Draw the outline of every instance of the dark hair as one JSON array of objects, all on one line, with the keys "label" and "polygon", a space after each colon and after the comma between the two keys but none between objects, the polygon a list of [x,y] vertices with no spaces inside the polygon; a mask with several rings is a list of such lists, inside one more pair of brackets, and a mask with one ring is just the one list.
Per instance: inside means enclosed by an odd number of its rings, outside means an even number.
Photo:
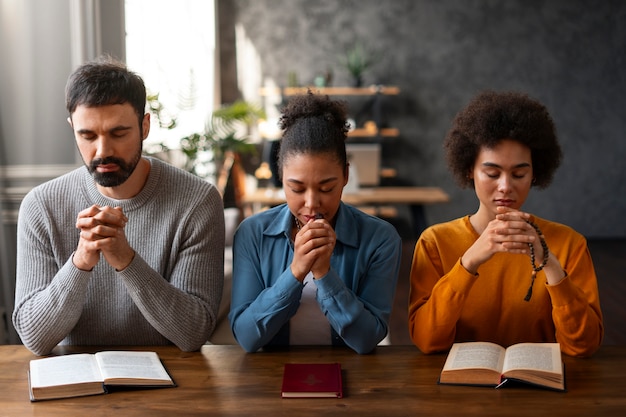
[{"label": "dark hair", "polygon": [[70,76],[66,85],[65,93],[66,97],[66,108],[71,116],[79,105],[84,105],[90,107],[95,107],[107,105],[130,103],[137,114],[140,128],[141,128],[146,105],[146,90],[142,78],[133,72],[129,71],[124,64],[108,56],[103,56],[94,61],[86,63],[77,68]]},{"label": "dark hair", "polygon": [[347,106],[345,102],[332,100],[327,96],[314,94],[310,91],[306,94],[298,95],[291,98],[283,110],[279,125],[284,130],[278,153],[278,172],[282,177],[282,169],[285,159],[289,156],[297,154],[316,154],[327,153],[333,155],[342,167],[347,167],[347,159],[345,142],[348,130],[347,117]]},{"label": "dark hair", "polygon": [[532,185],[542,188],[547,187],[552,180],[554,173],[560,164],[562,155],[553,121],[545,106],[523,93],[486,91],[481,93],[471,100],[467,106],[456,115],[451,128],[447,133],[444,143],[448,165],[459,185],[464,188],[473,187],[474,183],[468,176],[482,147],[492,148],[504,139],[511,139],[530,147],[534,180]]}]

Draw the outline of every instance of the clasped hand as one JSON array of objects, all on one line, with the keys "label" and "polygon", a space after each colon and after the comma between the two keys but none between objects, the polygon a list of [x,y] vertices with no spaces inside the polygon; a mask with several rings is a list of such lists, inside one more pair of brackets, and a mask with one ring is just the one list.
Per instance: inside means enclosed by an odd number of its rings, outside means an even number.
[{"label": "clasped hand", "polygon": [[530,219],[530,214],[520,211],[505,207],[497,207],[497,213],[495,219],[491,220],[474,244],[467,250],[463,256],[461,261],[464,267],[471,273],[476,273],[479,266],[489,260],[495,253],[502,252],[530,255],[530,251],[529,244],[533,244],[535,255],[537,259],[543,259],[544,254],[541,245],[538,244],[539,238],[535,229],[526,221]]},{"label": "clasped hand", "polygon": [[109,264],[117,270],[121,270],[127,267],[134,257],[134,251],[130,246],[126,238],[124,228],[128,220],[120,207],[99,206],[94,205],[78,213],[76,226],[80,231],[80,239],[72,261],[76,267],[83,270],[91,270],[99,262],[101,253]]},{"label": "clasped hand", "polygon": [[336,241],[336,235],[331,225],[324,218],[310,221],[306,224],[297,232],[294,242],[294,257],[291,266],[291,270],[294,275],[301,283],[310,271],[315,278],[320,278],[327,274],[330,269],[330,259],[334,249]]}]

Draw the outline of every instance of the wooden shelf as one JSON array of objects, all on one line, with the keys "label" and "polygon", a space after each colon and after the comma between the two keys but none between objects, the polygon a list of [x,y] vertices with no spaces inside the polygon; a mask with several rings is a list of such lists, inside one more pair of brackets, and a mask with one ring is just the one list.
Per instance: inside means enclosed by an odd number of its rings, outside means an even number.
[{"label": "wooden shelf", "polygon": [[309,89],[316,94],[323,94],[331,96],[343,95],[344,96],[365,96],[378,94],[389,95],[398,95],[400,90],[395,86],[372,85],[365,87],[317,87],[313,86],[307,87],[287,87],[281,90],[280,88],[261,88],[260,93],[262,96],[277,95],[293,96],[299,94],[305,94]]},{"label": "wooden shelf", "polygon": [[[365,128],[357,128],[348,132],[347,136],[350,138],[375,138],[379,136],[388,138],[393,137],[398,137],[400,134],[399,129],[395,128],[386,128],[380,129],[380,136],[378,130],[369,129]],[[266,139],[274,139],[273,136],[260,136]]]},{"label": "wooden shelf", "polygon": [[[396,86],[374,85],[362,87],[335,86],[327,87],[317,87],[313,86],[303,87],[291,87],[281,88],[277,87],[260,89],[260,96],[269,96],[280,97],[284,100],[288,100],[288,97],[301,94],[306,94],[309,90],[316,94],[331,96],[367,97],[361,101],[366,100],[367,111],[371,111],[373,120],[367,120],[361,127],[350,130],[346,135],[350,139],[349,143],[356,143],[363,142],[367,143],[374,142],[379,143],[383,141],[383,138],[394,138],[400,136],[399,129],[391,127],[379,128],[382,118],[382,105],[381,96],[385,95],[390,96],[400,94],[400,89]],[[382,169],[378,178],[394,178],[397,174],[397,170],[391,168]],[[385,209],[385,217],[393,217],[392,210]],[[382,213],[383,209],[379,209],[376,213]],[[358,99],[352,99],[352,101],[359,101]]]},{"label": "wooden shelf", "polygon": [[[387,206],[397,204],[420,205],[426,204],[445,203],[450,201],[449,195],[442,189],[435,187],[388,187],[362,187],[355,193],[343,193],[342,200],[347,203],[356,206]],[[272,206],[284,203],[285,199],[284,190],[273,188],[257,188],[256,190],[246,193],[242,198],[243,204],[256,204],[264,206]]]},{"label": "wooden shelf", "polygon": [[362,128],[358,128],[352,130],[348,132],[348,137],[363,137],[361,138],[370,137],[375,137],[379,135],[383,137],[395,137],[399,136],[399,130],[396,128],[386,128],[380,129],[380,133],[378,130]]}]

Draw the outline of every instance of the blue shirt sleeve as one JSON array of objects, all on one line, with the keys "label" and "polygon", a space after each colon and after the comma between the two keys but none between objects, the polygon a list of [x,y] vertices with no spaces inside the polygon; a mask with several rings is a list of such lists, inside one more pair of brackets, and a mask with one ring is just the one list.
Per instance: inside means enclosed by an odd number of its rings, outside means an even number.
[{"label": "blue shirt sleeve", "polygon": [[[401,240],[391,226],[386,230],[379,230],[384,234],[377,239],[360,243],[367,246],[367,252],[371,255],[368,260],[366,269],[360,277],[354,277],[357,281],[341,278],[336,269],[331,269],[327,275],[316,282],[318,288],[317,299],[323,311],[333,328],[342,338],[347,345],[359,353],[370,353],[387,334],[388,327],[401,259]],[[349,272],[344,272],[349,276]]]}]

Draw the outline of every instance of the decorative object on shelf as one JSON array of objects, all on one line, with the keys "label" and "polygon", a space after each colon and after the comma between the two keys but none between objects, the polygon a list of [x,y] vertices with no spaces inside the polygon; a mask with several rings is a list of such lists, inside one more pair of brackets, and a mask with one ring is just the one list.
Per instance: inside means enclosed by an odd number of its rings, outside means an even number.
[{"label": "decorative object on shelf", "polygon": [[368,134],[372,136],[377,134],[378,130],[378,127],[376,122],[372,120],[367,120],[364,124],[364,129]]},{"label": "decorative object on shelf", "polygon": [[317,87],[322,88],[326,86],[326,80],[324,76],[322,75],[317,75],[314,79],[314,83],[315,87]]},{"label": "decorative object on shelf", "polygon": [[363,73],[372,66],[375,60],[372,54],[360,43],[357,43],[347,50],[341,61],[353,78],[353,87],[361,87],[363,84]]},{"label": "decorative object on shelf", "polygon": [[290,87],[298,87],[299,85],[297,73],[294,71],[289,71],[288,73],[288,77],[287,86]]},{"label": "decorative object on shelf", "polygon": [[333,72],[331,68],[329,66],[324,74],[325,82],[325,86],[328,87],[332,86],[333,78]]}]

